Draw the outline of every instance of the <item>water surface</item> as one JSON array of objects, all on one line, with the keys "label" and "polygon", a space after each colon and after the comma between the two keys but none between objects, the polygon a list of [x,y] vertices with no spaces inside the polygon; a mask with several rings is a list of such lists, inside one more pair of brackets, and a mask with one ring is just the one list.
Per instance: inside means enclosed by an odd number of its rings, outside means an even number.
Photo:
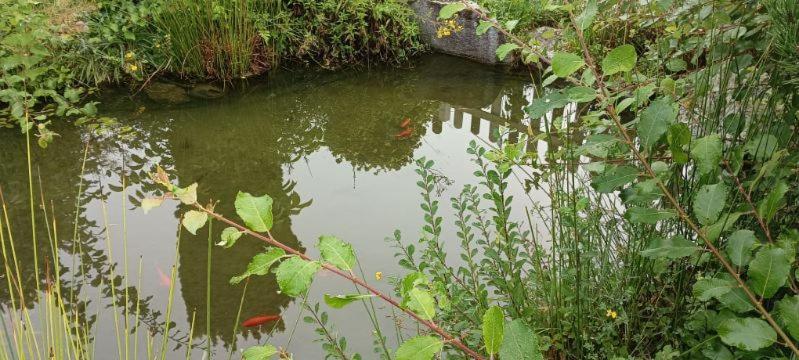
[{"label": "water surface", "polygon": [[[283,321],[259,328],[233,330],[245,286],[228,284],[228,279],[243,272],[252,256],[263,249],[263,243],[244,237],[231,249],[211,248],[211,317],[206,316],[208,240],[208,226],[193,235],[178,231],[180,211],[175,203],[167,203],[145,215],[137,205],[157,190],[146,175],[159,163],[183,185],[198,182],[200,200],[217,200],[216,211],[235,219],[233,201],[238,190],[274,197],[274,238],[317,257],[315,245],[320,234],[333,234],[353,244],[367,278],[384,291],[392,291],[387,279],[377,282],[371,275],[380,270],[388,277],[403,274],[393,257],[395,250],[384,240],[397,228],[410,243],[419,238],[423,219],[414,160],[423,157],[436,161],[435,171],[442,176],[439,187],[446,245],[456,249],[449,199],[457,195],[463,185],[476,182],[470,157],[465,150],[471,140],[486,145],[519,140],[529,124],[520,111],[534,93],[529,77],[441,55],[423,56],[411,69],[375,68],[331,73],[283,71],[266,81],[252,82],[217,100],[198,100],[178,105],[166,105],[121,93],[105,94],[101,107],[129,130],[95,137],[88,129],[63,126],[55,143],[45,150],[34,149],[33,162],[36,202],[48,207],[48,220],[37,207],[37,250],[40,257],[50,253],[48,231],[42,224],[56,222],[63,285],[87,303],[86,316],[96,315],[96,353],[115,358],[118,346],[109,298],[128,292],[141,297],[139,320],[157,330],[167,319],[168,287],[162,279],[175,265],[176,278],[170,337],[170,358],[183,358],[188,339],[201,348],[207,343],[206,328],[210,330],[215,357],[225,358],[229,350],[265,342],[287,347],[299,359],[323,358],[313,326],[300,321],[293,332],[302,300],[279,295],[273,275],[250,279],[242,304],[241,319],[262,314],[282,314]],[[26,297],[33,306],[36,277],[34,273],[25,143],[17,130],[0,130],[0,184],[11,214],[11,225],[21,261]],[[346,335],[351,349],[373,359],[371,328],[363,308],[356,304],[341,310],[326,309],[337,334]],[[311,288],[308,303],[322,302],[322,294],[352,293],[352,285],[321,272]],[[412,122],[410,135],[398,137],[405,118]],[[217,222],[211,229],[212,242],[217,242],[223,226]],[[394,321],[386,316],[380,319],[390,336]],[[511,188],[518,199],[526,195],[519,185]],[[0,302],[8,303],[10,294],[0,292]],[[54,265],[41,260],[41,272]],[[526,145],[531,151],[544,145],[532,143]],[[131,319],[135,314],[135,305],[128,303]],[[193,319],[194,335],[188,334]],[[390,314],[381,304],[381,314]]]}]

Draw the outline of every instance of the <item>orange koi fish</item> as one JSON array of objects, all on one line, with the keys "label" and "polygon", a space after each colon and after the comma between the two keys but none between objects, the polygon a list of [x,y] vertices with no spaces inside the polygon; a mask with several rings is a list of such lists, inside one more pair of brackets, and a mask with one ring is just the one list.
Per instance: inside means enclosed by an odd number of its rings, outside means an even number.
[{"label": "orange koi fish", "polygon": [[171,277],[167,276],[162,270],[159,266],[155,266],[158,273],[160,281],[160,284],[165,287],[171,287],[172,284]]},{"label": "orange koi fish", "polygon": [[401,139],[408,138],[412,133],[412,128],[406,128],[406,129],[397,134],[396,135],[397,138]]},{"label": "orange koi fish", "polygon": [[259,326],[265,323],[278,320],[281,318],[280,315],[261,315],[259,316],[255,316],[244,321],[242,324],[243,327],[252,327]]},{"label": "orange koi fish", "polygon": [[400,126],[403,128],[407,128],[411,123],[411,119],[406,117],[403,121]]}]

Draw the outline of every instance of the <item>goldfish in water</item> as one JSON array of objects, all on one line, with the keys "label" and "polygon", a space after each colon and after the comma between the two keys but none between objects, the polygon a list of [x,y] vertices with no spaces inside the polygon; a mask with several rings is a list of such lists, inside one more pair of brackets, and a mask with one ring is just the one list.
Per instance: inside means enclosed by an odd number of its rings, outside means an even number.
[{"label": "goldfish in water", "polygon": [[397,134],[396,133],[396,137],[401,139],[406,138],[408,138],[412,133],[412,128],[406,128],[406,129]]},{"label": "goldfish in water", "polygon": [[252,327],[259,326],[267,322],[276,321],[280,319],[280,315],[258,315],[260,316],[255,316],[248,319],[241,323],[243,327]]},{"label": "goldfish in water", "polygon": [[159,266],[155,266],[158,273],[160,281],[160,284],[165,287],[170,287],[172,283],[171,278],[165,274]]},{"label": "goldfish in water", "polygon": [[403,121],[400,126],[403,128],[407,128],[411,123],[411,119],[406,117]]}]

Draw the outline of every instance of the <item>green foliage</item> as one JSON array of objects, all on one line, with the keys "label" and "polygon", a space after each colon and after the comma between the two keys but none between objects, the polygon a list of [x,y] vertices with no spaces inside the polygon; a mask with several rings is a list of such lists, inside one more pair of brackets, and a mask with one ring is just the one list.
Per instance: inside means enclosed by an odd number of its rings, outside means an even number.
[{"label": "green foliage", "polygon": [[363,294],[359,294],[337,295],[333,296],[326,294],[324,296],[324,300],[327,305],[333,308],[339,309],[355,301],[357,301],[369,298],[375,295]]},{"label": "green foliage", "polygon": [[222,230],[221,237],[221,241],[216,244],[225,248],[229,248],[233,246],[238,239],[240,238],[243,233],[234,227],[228,227]]},{"label": "green foliage", "polygon": [[289,257],[280,263],[275,271],[277,281],[282,293],[291,296],[297,296],[304,295],[308,290],[315,274],[320,268],[319,262],[305,260],[295,255]]},{"label": "green foliage", "polygon": [[455,3],[450,3],[443,6],[440,10],[438,16],[438,20],[446,20],[451,18],[455,16],[458,12],[462,11],[467,8],[464,3],[458,2],[453,2]]},{"label": "green foliage", "polygon": [[771,345],[776,341],[777,336],[775,332],[764,320],[753,318],[732,318],[724,321],[720,324],[718,331],[721,338],[726,344],[737,347],[744,350],[753,351],[758,350]]},{"label": "green foliage", "polygon": [[647,247],[647,248],[641,251],[642,256],[650,258],[662,258],[675,259],[690,256],[696,253],[700,249],[694,243],[684,238],[683,236],[678,235],[669,238],[657,237],[652,240]]},{"label": "green foliage", "polygon": [[182,224],[191,234],[196,235],[198,230],[204,226],[208,221],[208,215],[203,212],[195,210],[190,210],[183,215]]},{"label": "green foliage", "polygon": [[256,346],[250,347],[243,351],[242,355],[245,360],[266,360],[271,358],[278,353],[277,349],[273,346],[269,345],[262,346]]},{"label": "green foliage", "polygon": [[442,350],[443,343],[440,339],[432,336],[417,336],[406,341],[398,348],[395,356],[397,360],[429,360],[433,358],[435,354]]},{"label": "green foliage", "polygon": [[327,262],[342,270],[348,271],[352,271],[356,261],[356,258],[354,250],[351,245],[333,236],[321,236],[317,247],[320,251],[322,259]]},{"label": "green foliage", "polygon": [[581,57],[577,55],[568,53],[563,53],[559,52],[554,55],[552,59],[552,70],[555,75],[562,78],[568,77],[585,65],[585,63]]},{"label": "green foliage", "polygon": [[273,224],[272,207],[273,201],[271,197],[267,195],[257,197],[245,192],[239,191],[236,197],[235,204],[236,212],[238,215],[251,230],[258,232],[266,232],[270,230]]},{"label": "green foliage", "polygon": [[230,279],[230,284],[236,284],[250,276],[254,275],[258,275],[262,276],[267,274],[273,265],[282,259],[286,257],[285,251],[279,248],[269,248],[269,249],[254,256],[249,263],[246,270],[243,274],[236,276]]},{"label": "green foliage", "polygon": [[498,353],[504,338],[504,315],[500,307],[496,306],[492,306],[487,310],[483,316],[482,331],[483,340],[486,348],[486,352],[493,355]]},{"label": "green foliage", "polygon": [[602,60],[602,71],[605,76],[609,76],[621,72],[630,72],[634,67],[637,61],[637,54],[634,47],[628,44],[625,44],[610,51]]},{"label": "green foliage", "polygon": [[500,358],[505,359],[534,360],[542,360],[543,358],[539,350],[537,337],[533,331],[522,321],[517,319],[507,323],[504,330],[505,336],[499,351]]}]

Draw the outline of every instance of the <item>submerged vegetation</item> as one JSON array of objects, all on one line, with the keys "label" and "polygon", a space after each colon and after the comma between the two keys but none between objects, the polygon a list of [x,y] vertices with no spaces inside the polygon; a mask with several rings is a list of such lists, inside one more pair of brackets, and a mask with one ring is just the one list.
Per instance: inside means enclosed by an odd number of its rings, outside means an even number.
[{"label": "submerged vegetation", "polygon": [[[478,36],[493,28],[506,35],[496,55],[541,70],[534,97],[525,108],[527,134],[513,140],[503,133],[497,146],[472,141],[467,149],[476,179],[443,204],[440,190],[453,185],[429,158],[413,159],[420,192],[422,226],[418,237],[395,231],[379,251],[393,251],[403,273],[365,273],[356,254],[365,252],[335,236],[321,235],[312,256],[291,237],[274,236],[280,219],[309,206],[278,176],[265,180],[280,183],[280,194],[262,195],[267,189],[241,188],[235,195],[198,192],[205,174],[191,180],[157,166],[149,180],[136,168],[145,186],[134,202],[147,212],[173,201],[184,232],[208,237],[197,249],[205,250],[205,308],[194,306],[190,329],[176,329],[170,319],[176,269],[161,274],[170,295],[164,317],[152,311],[128,280],[127,254],[121,271],[111,263],[86,272],[77,221],[69,247],[63,247],[55,212],[34,180],[30,148],[33,129],[43,147],[54,139],[46,124],[55,117],[75,117],[79,123],[111,122],[96,115],[95,102],[84,98],[89,89],[106,82],[123,82],[139,88],[154,76],[229,80],[260,74],[288,62],[317,65],[327,69],[372,62],[401,64],[423,48],[418,39],[419,29],[407,4],[392,0],[308,1],[197,0],[122,2],[111,0],[84,6],[86,28],[76,27],[77,18],[54,22],[54,12],[38,11],[59,4],[9,0],[0,19],[4,125],[20,127],[27,136],[27,195],[31,226],[30,240],[11,229],[5,198],[0,226],[8,320],[0,354],[4,358],[95,358],[95,317],[88,315],[86,301],[66,291],[79,285],[66,283],[64,254],[73,255],[72,281],[89,279],[110,295],[118,358],[139,358],[137,341],[144,340],[147,358],[166,358],[169,346],[185,346],[187,358],[198,348],[206,358],[219,357],[212,349],[212,263],[224,258],[225,250],[259,240],[249,264],[223,263],[237,274],[228,280],[242,291],[240,304],[224,304],[225,312],[234,312],[233,337],[241,328],[283,322],[276,314],[241,320],[246,296],[264,277],[276,283],[281,295],[301,303],[298,318],[313,325],[328,359],[372,358],[426,360],[435,358],[512,359],[587,359],[758,358],[795,359],[799,356],[799,162],[797,76],[799,4],[792,0],[632,1],[521,1],[449,2],[437,15],[448,34],[465,28],[454,25],[468,11],[479,17]],[[375,150],[373,143],[340,139],[378,137],[393,126],[349,127],[340,119],[325,122],[340,137],[326,143],[336,161],[349,161],[354,173]],[[372,329],[374,354],[356,354],[320,304],[334,311],[360,302]],[[287,345],[256,337],[261,342],[240,352],[244,359],[292,358]],[[354,287],[311,298],[313,278],[330,274]],[[385,150],[381,170],[397,170],[410,161],[407,146]],[[409,117],[396,139],[417,142],[426,129],[411,132]],[[18,249],[33,249],[33,274],[15,258]],[[542,26],[555,44],[549,52],[539,44]],[[44,230],[50,254],[37,254],[40,249]],[[238,171],[265,164],[227,164]],[[547,142],[547,152],[525,144],[538,141]],[[373,285],[386,277],[394,292]],[[206,142],[201,151],[229,151]],[[523,188],[524,197],[510,195],[513,186]],[[191,343],[198,333],[205,333],[205,343]],[[110,239],[105,260],[114,261]],[[383,317],[391,317],[393,328],[382,325]],[[22,281],[32,277],[35,291]],[[282,133],[273,138],[288,145]]]}]

